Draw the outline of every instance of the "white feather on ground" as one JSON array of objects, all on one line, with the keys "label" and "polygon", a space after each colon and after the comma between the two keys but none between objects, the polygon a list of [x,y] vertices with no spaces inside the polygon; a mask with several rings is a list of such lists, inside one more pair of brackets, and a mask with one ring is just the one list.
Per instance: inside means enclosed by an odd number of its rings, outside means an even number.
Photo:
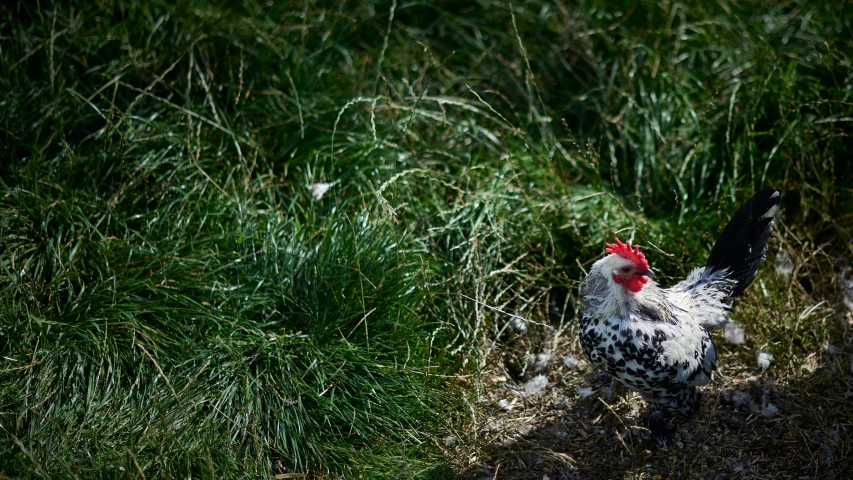
[{"label": "white feather on ground", "polygon": [[839,283],[842,289],[843,296],[842,301],[852,312],[853,310],[853,278],[848,278],[848,275],[851,269],[844,260],[844,265],[838,275]]},{"label": "white feather on ground", "polygon": [[590,396],[594,393],[594,389],[590,387],[578,386],[577,388],[577,392],[581,397],[582,398],[586,398]]},{"label": "white feather on ground", "polygon": [[529,369],[535,373],[539,373],[545,370],[552,359],[550,350],[546,350],[541,353],[532,356],[528,358],[527,363]]},{"label": "white feather on ground", "polygon": [[315,199],[321,199],[324,195],[336,182],[328,183],[322,183],[317,183],[307,186],[307,188],[311,194]]},{"label": "white feather on ground", "polygon": [[574,369],[579,368],[582,364],[582,362],[572,355],[567,355],[562,357],[561,361],[562,361],[563,365],[570,369]]},{"label": "white feather on ground", "polygon": [[772,354],[764,352],[759,352],[757,357],[757,361],[759,368],[763,371],[768,369],[774,358]]},{"label": "white feather on ground", "polygon": [[751,397],[747,392],[738,390],[733,394],[732,399],[736,406],[740,407],[749,405],[751,402]]},{"label": "white feather on ground", "polygon": [[526,323],[522,318],[518,317],[513,317],[509,323],[509,328],[513,331],[518,332],[516,333],[522,334],[527,332],[527,328]]},{"label": "white feather on ground", "polygon": [[549,380],[543,375],[538,375],[525,383],[522,390],[516,390],[516,393],[523,398],[529,398],[535,396],[547,387]]},{"label": "white feather on ground", "polygon": [[762,416],[769,417],[775,416],[779,410],[777,406],[773,403],[767,402],[762,408],[760,412]]},{"label": "white feather on ground", "polygon": [[776,256],[775,268],[777,273],[784,276],[788,276],[792,274],[794,270],[794,264],[790,255],[786,250],[780,249]]},{"label": "white feather on ground", "polygon": [[733,322],[730,322],[724,325],[723,330],[724,339],[729,343],[736,345],[740,345],[744,343],[745,339],[745,332],[743,328]]}]

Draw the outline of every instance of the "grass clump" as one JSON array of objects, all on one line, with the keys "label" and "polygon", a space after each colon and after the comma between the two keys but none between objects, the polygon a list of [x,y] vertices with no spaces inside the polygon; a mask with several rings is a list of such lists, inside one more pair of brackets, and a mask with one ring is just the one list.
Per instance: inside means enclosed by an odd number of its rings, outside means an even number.
[{"label": "grass clump", "polygon": [[[306,475],[354,478],[444,478],[476,472],[500,459],[505,475],[526,476],[505,450],[494,454],[489,384],[527,381],[524,356],[552,348],[556,354],[575,351],[576,287],[585,267],[616,234],[646,245],[665,284],[701,262],[732,210],[755,190],[768,185],[784,191],[784,213],[770,255],[784,249],[794,259],[795,271],[755,284],[737,310],[749,338],[744,349],[720,347],[735,372],[747,372],[758,348],[777,358],[769,373],[791,388],[790,411],[820,393],[820,399],[842,398],[836,376],[849,373],[823,351],[826,342],[849,354],[837,261],[850,257],[851,164],[843,159],[850,148],[850,6],[830,3],[625,2],[425,3],[220,2],[201,0],[174,5],[123,0],[110,3],[0,6],[0,85],[6,94],[0,106],[0,225],[0,430],[0,473],[13,476],[149,477]],[[649,460],[638,453],[604,450],[588,456],[580,445],[560,454],[584,459],[572,472],[618,476]],[[833,455],[833,463],[804,459],[808,475],[841,470],[845,442],[823,442],[842,416],[830,410],[805,437]],[[561,403],[576,430],[586,428],[583,402]],[[528,319],[529,334],[511,333],[506,312]],[[699,451],[694,471],[709,472],[716,463]],[[568,375],[552,391],[578,385]]]},{"label": "grass clump", "polygon": [[[419,314],[422,284],[431,276],[404,232],[395,232],[381,217],[365,211],[350,217],[332,212],[323,217],[287,215],[262,200],[245,202],[212,186],[216,181],[228,186],[229,170],[204,174],[168,151],[179,146],[150,146],[140,158],[124,158],[129,171],[118,174],[117,202],[50,174],[64,162],[41,161],[38,180],[7,176],[2,230],[7,239],[4,257],[3,349],[6,360],[3,428],[9,436],[3,454],[7,473],[112,475],[140,470],[150,475],[266,475],[277,458],[290,471],[324,471],[332,466],[369,476],[406,467],[417,473],[429,455],[420,453],[439,406],[448,403],[431,371],[430,321]],[[107,160],[78,158],[78,168],[96,172]],[[75,195],[70,198],[43,183],[55,184]],[[108,183],[96,177],[91,185]]]},{"label": "grass clump", "polygon": [[[441,409],[450,406],[434,357],[435,321],[421,314],[425,285],[433,276],[411,235],[393,227],[375,202],[345,208],[312,198],[306,187],[311,166],[265,160],[237,107],[238,97],[216,98],[206,77],[215,45],[195,42],[206,33],[186,30],[205,23],[168,21],[182,12],[159,5],[127,4],[84,11],[35,9],[22,3],[5,14],[24,20],[4,25],[10,36],[3,68],[15,107],[4,109],[8,152],[16,157],[2,166],[2,286],[3,414],[2,471],[11,476],[257,476],[304,472],[373,478],[405,472],[419,478],[442,465],[431,442]],[[31,75],[42,66],[52,75]]]}]

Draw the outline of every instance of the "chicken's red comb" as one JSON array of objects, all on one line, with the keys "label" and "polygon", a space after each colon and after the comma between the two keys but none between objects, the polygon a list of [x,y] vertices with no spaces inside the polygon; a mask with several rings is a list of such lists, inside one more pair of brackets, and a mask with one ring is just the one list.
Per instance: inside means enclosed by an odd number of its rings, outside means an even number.
[{"label": "chicken's red comb", "polygon": [[637,246],[632,247],[630,243],[622,243],[617,237],[615,240],[616,244],[605,244],[607,254],[608,253],[615,254],[632,261],[637,265],[637,267],[644,270],[649,268],[649,264],[644,254],[640,252],[639,247]]}]

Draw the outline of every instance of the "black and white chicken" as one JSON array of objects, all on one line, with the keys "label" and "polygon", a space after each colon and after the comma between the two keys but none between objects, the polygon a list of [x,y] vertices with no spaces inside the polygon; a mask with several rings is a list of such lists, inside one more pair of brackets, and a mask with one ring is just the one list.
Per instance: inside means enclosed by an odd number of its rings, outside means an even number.
[{"label": "black and white chicken", "polygon": [[779,192],[766,188],[750,198],[727,224],[704,266],[696,268],[682,281],[669,288],[663,288],[656,283],[647,259],[638,247],[616,240],[614,244],[606,244],[607,255],[594,263],[581,287],[585,308],[580,330],[580,343],[590,362],[610,375],[614,380],[639,393],[651,405],[642,422],[650,431],[659,444],[667,442],[666,418],[668,410],[690,415],[698,410],[700,397],[696,387],[710,383],[717,357],[710,330],[727,322],[733,301],[750,285],[765,258],[768,240],[772,232]]}]

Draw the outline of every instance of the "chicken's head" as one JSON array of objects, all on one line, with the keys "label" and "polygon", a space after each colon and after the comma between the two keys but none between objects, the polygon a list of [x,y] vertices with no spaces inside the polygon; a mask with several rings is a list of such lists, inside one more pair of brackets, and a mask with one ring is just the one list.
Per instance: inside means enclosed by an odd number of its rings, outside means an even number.
[{"label": "chicken's head", "polygon": [[645,256],[637,246],[632,247],[630,243],[622,243],[617,237],[614,244],[605,244],[606,252],[610,254],[602,260],[604,264],[603,273],[610,272],[614,282],[634,293],[639,292],[648,281],[649,277],[653,275]]}]

